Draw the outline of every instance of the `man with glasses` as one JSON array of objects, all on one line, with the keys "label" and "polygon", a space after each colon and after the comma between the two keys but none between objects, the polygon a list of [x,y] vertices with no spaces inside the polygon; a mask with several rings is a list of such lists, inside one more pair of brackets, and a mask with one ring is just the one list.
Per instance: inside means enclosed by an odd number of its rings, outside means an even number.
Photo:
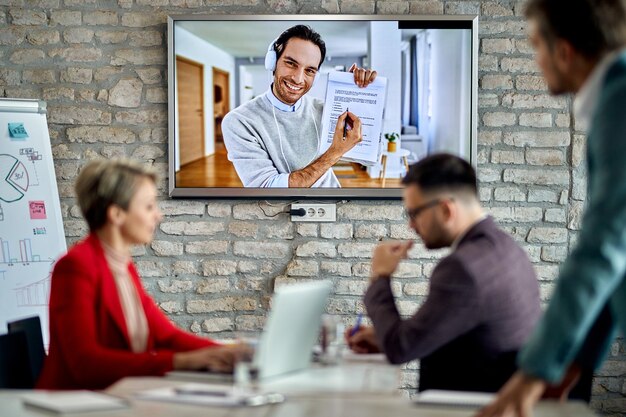
[{"label": "man with glasses", "polygon": [[495,392],[514,373],[516,352],[526,340],[541,314],[538,283],[532,266],[524,250],[507,234],[498,228],[493,219],[484,213],[479,203],[475,171],[469,163],[453,155],[437,154],[426,158],[411,166],[403,182],[405,186],[403,197],[410,226],[421,238],[427,250],[451,247],[451,252],[441,260],[432,272],[429,292],[421,308],[410,318],[402,319],[395,304],[391,286],[391,277],[413,246],[413,241],[384,242],[377,246],[373,254],[370,283],[364,301],[373,326],[349,330],[346,335],[349,346],[357,353],[370,353],[382,350],[392,363],[403,363],[420,358],[419,390],[439,389]]}]

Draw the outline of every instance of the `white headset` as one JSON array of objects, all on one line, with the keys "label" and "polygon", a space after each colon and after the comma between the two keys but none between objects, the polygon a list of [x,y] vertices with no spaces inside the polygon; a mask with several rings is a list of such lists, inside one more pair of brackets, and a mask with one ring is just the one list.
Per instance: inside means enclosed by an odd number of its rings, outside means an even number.
[{"label": "white headset", "polygon": [[276,67],[277,59],[277,55],[274,47],[276,42],[277,42],[278,38],[276,38],[269,44],[265,58],[265,69],[269,71],[275,71]]}]

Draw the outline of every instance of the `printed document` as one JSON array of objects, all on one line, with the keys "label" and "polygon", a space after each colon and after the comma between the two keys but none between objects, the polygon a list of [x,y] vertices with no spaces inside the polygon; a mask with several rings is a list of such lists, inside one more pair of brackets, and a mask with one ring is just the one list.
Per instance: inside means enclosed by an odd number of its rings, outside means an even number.
[{"label": "printed document", "polygon": [[360,163],[364,165],[375,165],[379,159],[383,112],[386,99],[386,91],[387,81],[385,77],[378,76],[371,84],[364,88],[358,87],[354,82],[354,74],[346,72],[331,72],[329,75],[322,121],[322,128],[320,153],[324,152],[331,146],[338,117],[347,109],[361,119],[363,140],[343,156],[343,160]]}]

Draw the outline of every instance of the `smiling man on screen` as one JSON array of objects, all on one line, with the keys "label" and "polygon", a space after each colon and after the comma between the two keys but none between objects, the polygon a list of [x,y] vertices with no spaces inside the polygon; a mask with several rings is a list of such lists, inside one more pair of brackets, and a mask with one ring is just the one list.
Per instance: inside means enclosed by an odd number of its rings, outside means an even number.
[{"label": "smiling man on screen", "polygon": [[[331,168],[347,152],[362,140],[361,122],[357,116],[347,111],[338,118],[332,144],[326,152],[320,153],[320,132],[324,101],[306,96],[326,55],[326,46],[320,35],[308,26],[296,25],[283,32],[269,47],[265,61],[266,69],[273,72],[273,83],[267,92],[238,107],[227,114],[222,123],[222,129],[229,160],[233,163],[244,187],[341,187]],[[355,84],[361,87],[369,85],[376,77],[376,71],[359,68],[354,64],[349,71],[354,73]],[[349,127],[344,138],[343,128],[346,123]]]}]

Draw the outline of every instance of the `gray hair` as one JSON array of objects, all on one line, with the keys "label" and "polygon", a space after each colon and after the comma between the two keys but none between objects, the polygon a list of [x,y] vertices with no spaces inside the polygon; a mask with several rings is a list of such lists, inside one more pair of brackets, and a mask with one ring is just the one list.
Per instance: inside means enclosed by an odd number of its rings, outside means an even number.
[{"label": "gray hair", "polygon": [[107,160],[99,159],[90,162],[82,168],[75,184],[75,190],[79,206],[91,232],[95,232],[107,223],[107,211],[110,206],[116,205],[123,209],[127,210],[134,195],[141,179],[149,179],[155,184],[158,176],[150,169],[130,160],[120,159]]}]

